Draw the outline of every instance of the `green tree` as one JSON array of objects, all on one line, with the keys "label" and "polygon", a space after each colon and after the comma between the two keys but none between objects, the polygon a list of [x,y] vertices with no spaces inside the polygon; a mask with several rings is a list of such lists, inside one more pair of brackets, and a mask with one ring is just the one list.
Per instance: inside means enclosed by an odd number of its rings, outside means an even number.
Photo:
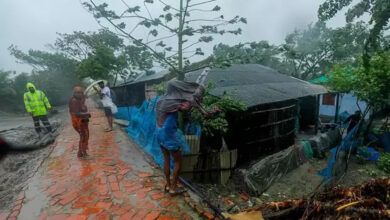
[{"label": "green tree", "polygon": [[126,80],[130,77],[134,77],[142,72],[149,71],[153,66],[153,60],[150,52],[146,51],[141,47],[133,45],[125,45],[122,38],[107,30],[103,29],[96,32],[91,32],[87,33],[79,31],[71,34],[60,34],[53,47],[70,57],[79,61],[78,70],[78,74],[80,78],[105,79],[113,81],[115,86],[119,76],[122,80]]},{"label": "green tree", "polygon": [[267,41],[261,41],[259,42],[254,42],[243,44],[239,44],[234,46],[230,46],[223,44],[219,44],[214,47],[214,53],[215,59],[225,60],[225,62],[236,64],[259,64],[270,67],[277,70],[282,73],[288,74],[289,72],[287,67],[282,62],[280,57],[282,50],[278,46],[269,44]]},{"label": "green tree", "polygon": [[5,88],[9,86],[11,84],[12,80],[11,81],[10,76],[12,72],[10,71],[8,71],[0,70],[0,88]]},{"label": "green tree", "polygon": [[102,29],[97,32],[90,32],[86,33],[81,31],[76,31],[70,34],[64,34],[58,33],[59,36],[53,46],[51,47],[64,53],[76,60],[81,61],[88,58],[89,55],[99,47],[105,47],[110,49],[114,51],[118,51],[124,47],[123,40],[113,33],[107,30]]},{"label": "green tree", "polygon": [[367,26],[363,23],[349,24],[346,27],[334,29],[328,28],[324,22],[319,22],[303,30],[297,30],[286,37],[286,42],[282,45],[283,51],[282,57],[285,65],[291,69],[291,75],[295,77],[307,80],[317,77],[326,73],[331,69],[334,64],[338,63],[344,65],[356,65],[356,56],[363,52],[364,39],[368,34]]},{"label": "green tree", "polygon": [[19,74],[13,78],[13,87],[16,93],[16,99],[14,100],[13,101],[19,110],[24,110],[24,103],[23,96],[26,91],[26,83],[30,81],[30,77],[28,73],[24,73],[24,72]]},{"label": "green tree", "polygon": [[13,80],[13,85],[15,89],[19,95],[23,95],[26,90],[26,85],[30,78],[28,73],[19,73]]},{"label": "green tree", "polygon": [[191,117],[194,122],[199,122],[202,128],[202,132],[207,136],[221,136],[225,135],[228,130],[229,123],[226,118],[226,114],[230,112],[244,111],[247,109],[246,105],[240,102],[234,100],[229,96],[232,94],[226,94],[222,97],[217,97],[209,93],[216,86],[210,83],[206,87],[206,91],[204,97],[201,102],[202,106],[207,109],[211,109],[216,105],[222,112],[211,118],[202,114],[199,110],[193,109],[191,112]]},{"label": "green tree", "polygon": [[[201,125],[202,131],[206,136],[221,136],[225,135],[228,130],[229,123],[226,118],[226,114],[228,113],[240,111],[245,111],[247,108],[245,104],[234,100],[230,97],[233,94],[226,94],[222,97],[217,97],[211,94],[210,95],[210,91],[215,88],[214,84],[210,83],[205,86],[205,93],[203,98],[201,102],[202,106],[208,109],[213,109],[214,106],[217,106],[222,112],[218,114],[213,117],[206,116],[194,107],[190,114],[191,122],[197,122]],[[165,82],[154,86],[155,91],[160,95],[162,95],[166,92],[166,88],[167,84]]]},{"label": "green tree", "polygon": [[341,65],[357,65],[357,56],[362,53],[365,38],[368,34],[367,26],[362,22],[354,24],[349,24],[345,27],[333,29],[326,27],[325,23],[320,22],[313,25],[309,25],[307,29],[297,30],[287,36],[285,43],[278,45],[271,45],[266,41],[255,42],[231,46],[220,44],[214,47],[214,56],[204,61],[211,62],[216,59],[218,59],[229,64],[233,63],[238,64],[255,63],[264,65],[272,68],[282,73],[306,80],[325,74],[337,63]]},{"label": "green tree", "polygon": [[12,86],[13,82],[11,78],[12,71],[6,71],[0,70],[0,101],[1,105],[3,105],[9,101],[15,98],[16,94],[16,92],[13,88]]},{"label": "green tree", "polygon": [[25,89],[21,88],[19,89],[16,85],[16,80],[20,78],[20,74],[14,78],[11,76],[16,74],[16,72],[12,71],[6,71],[0,70],[0,110],[11,111],[11,112],[23,110],[23,100],[19,97],[23,97],[22,94],[24,93]]},{"label": "green tree", "polygon": [[359,99],[367,102],[370,107],[375,111],[379,111],[385,105],[389,103],[390,89],[390,51],[385,52],[380,52],[370,58],[369,62],[370,68],[367,70],[364,65],[364,62],[362,58],[359,59],[358,66],[354,68],[350,66],[342,66],[336,65],[331,71],[332,75],[329,75],[329,85],[334,89],[341,92],[353,92]]},{"label": "green tree", "polygon": [[[356,97],[360,100],[366,101],[367,105],[366,111],[363,112],[363,119],[369,111],[373,112],[368,123],[367,128],[363,135],[363,137],[367,135],[374,119],[390,102],[390,51],[385,52],[379,52],[369,58],[369,64],[370,68],[367,68],[366,63],[361,56],[358,66],[354,68],[346,66],[342,66],[336,65],[331,71],[332,74],[328,76],[330,86],[337,91],[344,92],[353,92]],[[361,123],[358,130],[359,134],[363,124]]]},{"label": "green tree", "polygon": [[[178,6],[166,4],[163,0],[158,0],[158,3],[153,0],[144,0],[142,6],[136,5],[131,6],[124,0],[122,2],[125,9],[119,13],[110,9],[108,3],[97,4],[92,0],[82,3],[98,19],[104,19],[107,24],[114,28],[120,36],[132,41],[135,45],[147,49],[163,67],[167,67],[177,74],[179,79],[184,79],[184,68],[190,65],[190,59],[194,56],[204,55],[201,45],[213,41],[213,35],[234,34],[241,34],[240,28],[230,30],[222,29],[228,25],[234,25],[240,23],[246,23],[246,19],[238,16],[231,19],[227,19],[222,15],[219,14],[221,7],[217,5],[209,7],[211,3],[216,2],[216,0],[211,0],[200,2],[196,2],[192,0],[180,0]],[[156,15],[152,14],[151,7],[162,10]],[[171,46],[174,41],[177,46],[176,50]],[[140,32],[148,34],[145,36],[139,37]]]},{"label": "green tree", "polygon": [[[30,50],[26,53],[20,50],[15,46],[12,45],[9,49],[11,54],[21,63],[24,63],[32,66],[33,68],[32,72],[28,78],[31,81],[41,90],[45,91],[51,102],[56,105],[66,103],[72,92],[73,87],[82,84],[77,76],[77,67],[78,63],[77,60],[72,59],[60,53],[52,53],[36,50]],[[17,85],[21,87],[22,77]]]},{"label": "green tree", "polygon": [[[390,2],[387,0],[361,0],[351,7],[349,9],[346,14],[346,21],[349,23],[362,16],[367,13],[370,17],[369,23],[371,27],[370,32],[366,39],[364,46],[364,53],[363,57],[364,65],[369,68],[370,56],[380,49],[381,44],[380,40],[384,30],[388,29],[388,24],[390,17]],[[355,1],[349,0],[326,0],[320,7],[318,11],[318,15],[320,20],[324,21],[328,20],[333,17],[342,9],[346,7],[350,6],[355,3]]]},{"label": "green tree", "polygon": [[89,53],[88,57],[79,63],[77,72],[81,78],[85,78],[89,77],[96,80],[99,79],[109,79],[114,77],[114,75],[117,76],[120,72],[122,70],[126,67],[127,63],[125,59],[121,56],[115,56],[114,51],[107,47],[102,46],[94,49],[93,53]]}]

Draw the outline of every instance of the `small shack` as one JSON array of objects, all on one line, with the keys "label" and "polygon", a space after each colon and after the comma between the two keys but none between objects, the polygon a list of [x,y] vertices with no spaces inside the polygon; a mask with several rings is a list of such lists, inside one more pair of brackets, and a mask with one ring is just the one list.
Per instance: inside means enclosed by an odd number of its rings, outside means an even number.
[{"label": "small shack", "polygon": [[[345,112],[352,115],[355,111],[361,110],[363,112],[367,108],[367,103],[363,101],[359,101],[358,98],[351,93],[344,93],[331,92],[320,95],[320,99],[319,114],[322,119],[326,121],[337,121],[338,115]],[[327,76],[322,76],[312,80],[309,82],[316,84],[327,84],[328,80]],[[369,118],[369,114],[365,117]]]},{"label": "small shack", "polygon": [[136,106],[139,107],[145,100],[149,100],[156,96],[153,86],[167,80],[169,74],[168,70],[156,73],[150,74],[144,73],[137,77],[135,80],[118,85],[112,88],[117,96],[117,103],[118,107]]},{"label": "small shack", "polygon": [[[294,144],[295,135],[301,123],[310,123],[315,124],[318,120],[318,96],[328,92],[324,87],[282,74],[270,68],[256,64],[238,64],[224,69],[217,68],[211,69],[205,80],[205,83],[212,83],[215,87],[211,92],[212,95],[221,97],[227,94],[234,99],[242,102],[246,104],[248,108],[247,112],[232,113],[227,115],[230,126],[228,134],[224,138],[229,149],[238,149],[238,156],[239,163],[245,163],[251,160],[280,151]],[[187,73],[185,80],[193,82],[197,80],[203,69]]]}]

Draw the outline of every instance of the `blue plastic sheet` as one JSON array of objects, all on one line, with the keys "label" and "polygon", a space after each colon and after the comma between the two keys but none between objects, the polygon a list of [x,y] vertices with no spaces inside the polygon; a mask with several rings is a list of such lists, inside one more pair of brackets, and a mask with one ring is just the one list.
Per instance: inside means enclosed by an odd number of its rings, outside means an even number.
[{"label": "blue plastic sheet", "polygon": [[331,154],[331,156],[328,165],[325,169],[319,171],[318,174],[326,179],[327,179],[331,178],[332,174],[333,167],[336,160],[337,160],[337,156],[338,152],[343,151],[348,151],[358,147],[358,142],[356,141],[352,141],[352,137],[354,134],[358,126],[358,125],[352,129],[342,141],[340,145],[330,150]]},{"label": "blue plastic sheet", "polygon": [[351,115],[347,112],[343,112],[339,114],[338,117],[338,122],[342,122],[340,123],[342,128],[347,128],[349,124],[350,123],[342,123]]},{"label": "blue plastic sheet", "polygon": [[162,127],[161,128],[157,128],[157,140],[159,144],[170,151],[180,150],[184,153],[189,153],[189,147],[183,134],[180,130],[177,129],[178,121],[178,112],[176,112],[168,115]]},{"label": "blue plastic sheet", "polygon": [[[155,107],[159,97],[157,97],[149,101],[144,101],[142,105],[138,108],[129,106],[130,107],[119,107],[118,112],[115,116],[116,118],[130,121],[129,122],[129,125],[126,129],[129,135],[145,152],[151,156],[158,165],[163,166],[163,156],[159,145],[157,141],[156,114]],[[180,130],[177,135],[179,139],[184,145],[183,149],[184,153],[189,151],[189,146],[184,136]],[[200,135],[200,125],[199,129],[196,124],[194,125],[187,125],[188,130]],[[174,165],[172,157],[171,160],[171,170]]]},{"label": "blue plastic sheet", "polygon": [[371,161],[378,161],[379,157],[379,151],[378,153],[375,149],[369,147],[365,148],[365,151],[363,151],[363,150],[359,148],[358,152],[358,156],[359,155]]},{"label": "blue plastic sheet", "polygon": [[199,123],[194,123],[190,124],[186,124],[185,127],[185,133],[189,135],[193,135],[200,136],[201,134],[201,127]]},{"label": "blue plastic sheet", "polygon": [[390,133],[387,133],[387,132],[383,134],[381,138],[381,142],[386,152],[390,152]]}]

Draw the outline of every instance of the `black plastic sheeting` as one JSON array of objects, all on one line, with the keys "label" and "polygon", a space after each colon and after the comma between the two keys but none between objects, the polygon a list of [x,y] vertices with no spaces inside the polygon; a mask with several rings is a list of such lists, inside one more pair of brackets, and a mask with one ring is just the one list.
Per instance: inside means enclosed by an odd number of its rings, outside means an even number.
[{"label": "black plastic sheeting", "polygon": [[[218,96],[222,96],[226,94],[235,99],[244,103],[249,107],[270,103],[279,102],[292,99],[296,99],[302,97],[327,93],[327,91],[323,86],[315,85],[305,81],[279,73],[275,70],[269,68],[258,64],[239,64],[223,69],[216,68],[211,69],[205,81],[205,84],[210,83],[214,84],[216,88],[211,91],[211,94]],[[187,73],[185,81],[195,82],[196,80],[203,71],[203,69],[196,71]]]},{"label": "black plastic sheeting", "polygon": [[121,84],[111,88],[115,93],[117,97],[115,104],[119,107],[127,107],[129,106],[138,107],[142,105],[146,98],[145,95],[145,83],[152,84],[158,84],[164,80],[168,76],[169,72],[165,71],[152,74],[148,74],[144,73],[138,77],[133,81]]},{"label": "black plastic sheeting", "polygon": [[116,97],[116,99],[115,104],[119,107],[124,107],[133,106],[139,107],[145,100],[145,84],[143,83],[138,83],[134,84],[126,85],[110,88],[115,91]]}]

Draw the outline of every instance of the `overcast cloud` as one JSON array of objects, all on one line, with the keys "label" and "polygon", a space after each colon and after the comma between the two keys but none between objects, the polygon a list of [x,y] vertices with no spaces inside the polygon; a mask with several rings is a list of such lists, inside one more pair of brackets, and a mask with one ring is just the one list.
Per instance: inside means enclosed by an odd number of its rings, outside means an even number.
[{"label": "overcast cloud", "polygon": [[[47,50],[46,45],[54,42],[57,36],[56,32],[65,33],[69,33],[75,31],[93,31],[100,28],[92,16],[81,5],[79,0],[2,0],[0,7],[0,69],[6,70],[29,71],[31,68],[25,65],[17,64],[14,58],[9,55],[8,47],[12,44],[16,45],[23,50],[34,49]],[[242,26],[243,32],[241,36],[217,39],[214,43],[218,43],[222,41],[227,44],[235,44],[241,42],[267,40],[273,43],[281,43],[287,34],[298,28],[303,28],[309,24],[317,21],[317,9],[323,0],[220,0],[218,4],[223,8],[224,14],[228,17],[239,15],[248,18],[248,25]],[[338,26],[343,24],[344,20],[343,16],[339,16],[331,21],[331,26]],[[177,0],[167,0],[167,2],[177,2]],[[114,4],[118,0],[109,0]]]}]

